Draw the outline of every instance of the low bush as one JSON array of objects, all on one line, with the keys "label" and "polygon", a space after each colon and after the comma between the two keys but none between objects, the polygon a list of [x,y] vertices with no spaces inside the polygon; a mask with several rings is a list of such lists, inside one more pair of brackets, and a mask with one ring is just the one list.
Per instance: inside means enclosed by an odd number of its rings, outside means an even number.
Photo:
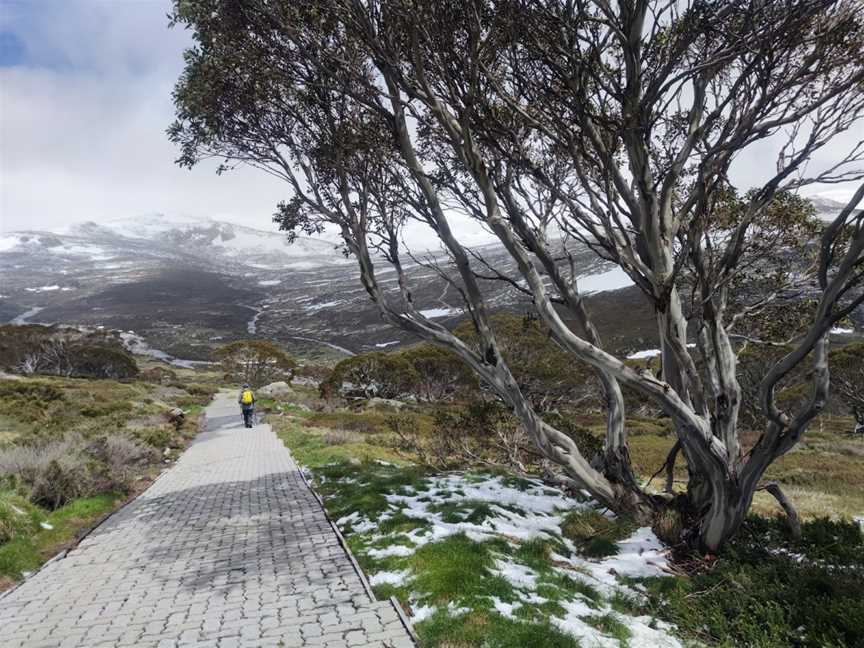
[{"label": "low bush", "polygon": [[323,440],[328,445],[343,445],[351,443],[358,443],[363,439],[359,434],[344,430],[327,430],[323,435]]},{"label": "low bush", "polygon": [[158,458],[154,450],[126,435],[107,435],[88,440],[78,434],[71,434],[37,445],[13,445],[0,450],[0,481],[22,493],[33,503],[51,510],[58,508],[78,498],[105,492],[126,492],[131,485],[132,478],[137,470]]},{"label": "low bush", "polygon": [[110,435],[101,438],[91,446],[90,451],[101,463],[103,467],[100,473],[102,480],[99,490],[104,491],[128,492],[136,475],[140,472],[143,467],[158,460],[159,456],[158,452],[152,447],[147,446],[127,435]]},{"label": "low bush", "polygon": [[173,446],[177,437],[176,431],[172,425],[165,424],[159,425],[151,425],[145,428],[139,429],[133,432],[135,439],[146,445],[156,449],[162,449]]},{"label": "low bush", "polygon": [[33,423],[50,419],[53,413],[67,405],[63,391],[48,383],[39,381],[7,380],[0,380],[0,413],[23,423]]}]

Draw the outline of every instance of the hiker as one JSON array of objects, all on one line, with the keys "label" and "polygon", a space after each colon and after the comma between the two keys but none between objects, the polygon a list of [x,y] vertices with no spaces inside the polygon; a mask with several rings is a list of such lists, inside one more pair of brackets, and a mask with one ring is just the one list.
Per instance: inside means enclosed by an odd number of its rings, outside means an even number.
[{"label": "hiker", "polygon": [[254,405],[256,400],[253,391],[248,383],[244,383],[238,397],[238,402],[241,406],[245,428],[253,428]]}]

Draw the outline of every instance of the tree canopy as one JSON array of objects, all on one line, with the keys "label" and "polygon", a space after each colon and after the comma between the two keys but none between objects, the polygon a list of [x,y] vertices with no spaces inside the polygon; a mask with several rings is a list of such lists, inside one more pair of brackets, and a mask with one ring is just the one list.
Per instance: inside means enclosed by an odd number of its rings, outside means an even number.
[{"label": "tree canopy", "polygon": [[290,382],[293,378],[297,363],[292,357],[272,342],[264,340],[240,340],[225,345],[216,350],[214,354],[219,361],[226,376],[234,382],[250,384],[254,389],[273,382],[282,380]]},{"label": "tree canopy", "polygon": [[[514,412],[539,450],[571,481],[614,509],[646,518],[673,505],[686,517],[684,540],[716,552],[738,528],[769,464],[796,445],[829,396],[828,331],[863,302],[864,224],[857,206],[864,196],[864,184],[831,224],[816,227],[796,193],[807,185],[861,180],[864,141],[840,141],[860,127],[864,104],[864,17],[856,0],[736,0],[721,2],[478,0],[469,2],[176,0],[173,21],[190,29],[194,39],[174,95],[178,115],[168,134],[180,147],[183,166],[214,156],[225,165],[249,164],[284,180],[293,195],[278,207],[276,219],[290,235],[335,227],[360,268],[361,282],[385,320],[454,352]],[[608,412],[603,465],[589,463],[574,442],[543,417],[516,380],[493,325],[481,278],[491,276],[530,296],[537,315],[563,353],[594,368]],[[577,245],[620,267],[652,303],[661,345],[662,375],[638,370],[606,350],[583,297],[571,259]],[[686,495],[671,500],[643,490],[630,468],[622,384],[651,400],[672,420],[690,477]],[[765,371],[756,394],[766,423],[754,447],[741,448],[738,421],[743,399],[736,362],[741,334],[763,344],[745,325],[770,305],[789,302],[805,293],[813,306],[783,355]],[[402,266],[409,257],[401,233],[409,221],[424,224],[449,256],[449,264],[427,263],[463,296],[477,342],[469,344],[422,313]],[[505,248],[510,263],[497,265],[463,242],[452,222],[455,212],[481,223]],[[755,187],[735,187],[731,180],[737,159],[766,149],[776,152]],[[778,404],[776,389],[790,371],[810,365],[811,394],[790,404]],[[762,276],[787,243],[805,240],[815,261]],[[385,290],[379,275],[382,264],[395,269],[399,291]],[[831,145],[832,160],[816,165]]]}]

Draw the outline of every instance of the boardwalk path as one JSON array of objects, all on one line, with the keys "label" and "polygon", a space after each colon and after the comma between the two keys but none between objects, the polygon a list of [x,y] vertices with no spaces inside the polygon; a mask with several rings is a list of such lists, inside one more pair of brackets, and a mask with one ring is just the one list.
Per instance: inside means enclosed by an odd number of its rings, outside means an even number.
[{"label": "boardwalk path", "polygon": [[244,430],[232,395],[220,394],[207,410],[208,425],[172,469],[161,476],[145,493],[106,521],[64,557],[55,560],[0,600],[0,645],[33,647],[160,646],[285,646],[372,646],[400,648],[414,645],[390,602],[373,602],[289,454],[267,424]]}]

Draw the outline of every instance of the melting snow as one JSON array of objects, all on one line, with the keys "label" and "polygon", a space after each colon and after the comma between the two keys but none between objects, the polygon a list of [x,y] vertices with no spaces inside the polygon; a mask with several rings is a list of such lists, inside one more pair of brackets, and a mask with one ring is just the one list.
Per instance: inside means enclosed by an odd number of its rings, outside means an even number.
[{"label": "melting snow", "polygon": [[521,602],[508,603],[503,601],[496,597],[492,597],[493,606],[496,611],[503,616],[507,618],[513,618],[513,611],[523,606]]},{"label": "melting snow", "polygon": [[589,275],[581,277],[577,280],[577,286],[581,293],[589,293],[616,290],[634,285],[632,280],[621,267],[616,267],[608,271],[602,273]]},{"label": "melting snow", "polygon": [[28,292],[44,292],[55,291],[60,289],[60,285],[52,285],[48,286],[44,286],[36,288],[26,288],[25,290]]},{"label": "melting snow", "polygon": [[854,333],[854,329],[850,328],[838,327],[834,327],[830,329],[829,333],[833,335],[846,335]]},{"label": "melting snow", "polygon": [[[383,548],[370,548],[365,552],[371,557],[377,559],[394,556],[406,557],[411,555],[415,552],[415,548],[403,545],[390,545]],[[377,526],[373,524],[373,528]]]},{"label": "melting snow", "polygon": [[437,611],[437,607],[431,605],[411,604],[412,614],[412,622],[416,624],[430,617]]},{"label": "melting snow", "polygon": [[[411,542],[411,546],[396,544],[365,549],[364,553],[374,559],[410,556],[418,547],[460,533],[477,542],[503,537],[512,543],[539,537],[557,537],[570,550],[571,556],[551,555],[555,570],[592,587],[606,597],[621,591],[633,597],[641,594],[618,581],[618,577],[647,577],[668,575],[666,550],[650,528],[640,528],[630,537],[618,543],[618,554],[594,561],[580,556],[577,547],[560,532],[564,517],[571,511],[597,505],[576,500],[538,480],[527,480],[523,490],[499,476],[471,476],[452,472],[428,478],[421,489],[385,496],[391,508],[373,522],[354,512],[336,521],[339,526],[351,525],[351,532],[363,533],[374,532],[380,521],[395,514],[423,520],[427,525],[395,536]],[[603,633],[582,619],[610,614],[631,631],[631,645],[664,648],[682,648],[682,644],[671,634],[671,626],[646,616],[630,616],[617,613],[605,602],[590,602],[580,594],[572,594],[557,601],[565,611],[560,617],[550,617],[551,624],[580,640],[582,646],[619,647],[618,640]],[[520,598],[512,603],[490,596],[491,608],[509,619],[519,607],[544,603],[549,600],[538,595],[537,588],[541,586],[540,575],[534,570],[506,555],[498,555],[491,572],[509,581]],[[477,501],[485,502],[490,512],[485,520],[446,522],[439,508],[442,504],[457,505],[464,501],[469,509]],[[440,608],[429,604],[418,591],[409,597],[415,624],[428,619]],[[411,570],[378,572],[369,579],[372,584],[403,584],[410,581]],[[450,600],[446,611],[453,616],[469,611]],[[394,538],[371,533],[370,544]]]},{"label": "melting snow", "polygon": [[655,357],[661,354],[661,349],[648,349],[633,353],[627,356],[627,359],[642,359]]},{"label": "melting snow", "polygon": [[375,574],[369,579],[370,584],[374,586],[384,584],[399,585],[405,582],[411,574],[407,569],[402,571],[394,572],[383,571]]},{"label": "melting snow", "polygon": [[429,319],[439,318],[463,313],[461,309],[453,308],[433,308],[419,311],[419,314]]},{"label": "melting snow", "polygon": [[517,563],[498,559],[496,562],[496,573],[504,577],[516,587],[532,589],[536,587],[537,574],[529,568],[523,565]]}]

